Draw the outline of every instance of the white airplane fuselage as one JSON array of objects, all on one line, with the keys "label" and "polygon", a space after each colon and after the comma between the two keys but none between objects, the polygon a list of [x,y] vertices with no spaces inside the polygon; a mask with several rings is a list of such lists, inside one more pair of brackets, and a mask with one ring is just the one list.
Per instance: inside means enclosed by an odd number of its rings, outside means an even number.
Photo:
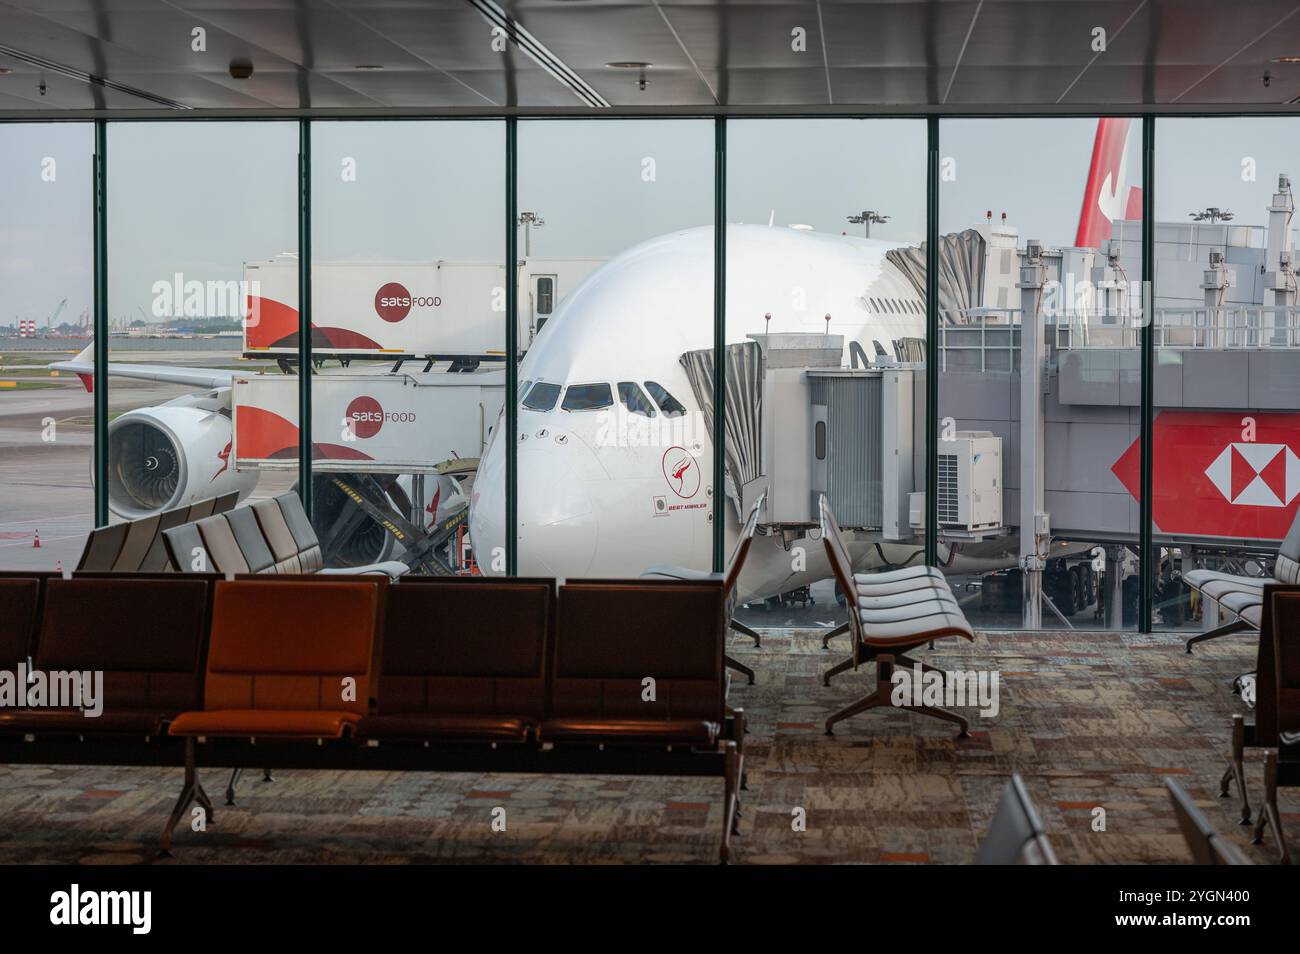
[{"label": "white airplane fuselage", "polygon": [[[520,575],[634,577],[655,563],[710,569],[712,556],[713,446],[680,356],[713,345],[713,229],[705,226],[660,236],[627,250],[595,271],[566,298],[521,363],[518,426],[517,568]],[[731,225],[727,237],[726,342],[742,343],[750,333],[836,333],[860,344],[868,355],[900,338],[925,336],[924,304],[904,275],[885,256],[895,243],[772,227]],[[788,540],[789,551],[773,536],[759,536],[751,550],[739,585],[744,599],[772,596],[831,575],[820,539]],[[504,541],[505,435],[494,432],[476,479],[470,518],[476,558],[485,573],[501,572]],[[648,381],[663,387],[686,411],[670,417],[658,406],[653,417],[631,412],[619,399],[619,384],[649,393]],[[917,545],[855,546],[858,568],[918,561]],[[613,407],[564,410],[571,385],[608,385]],[[526,406],[538,382],[562,388],[554,405],[533,411]],[[728,506],[728,549],[738,529],[734,509]]]}]

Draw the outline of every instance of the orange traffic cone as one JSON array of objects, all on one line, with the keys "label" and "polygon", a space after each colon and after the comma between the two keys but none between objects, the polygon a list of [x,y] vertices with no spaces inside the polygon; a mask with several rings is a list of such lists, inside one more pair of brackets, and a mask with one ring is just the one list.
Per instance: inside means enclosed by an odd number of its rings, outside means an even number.
[{"label": "orange traffic cone", "polygon": [[41,544],[39,534],[39,529],[36,529],[34,533],[33,548],[40,548]]}]

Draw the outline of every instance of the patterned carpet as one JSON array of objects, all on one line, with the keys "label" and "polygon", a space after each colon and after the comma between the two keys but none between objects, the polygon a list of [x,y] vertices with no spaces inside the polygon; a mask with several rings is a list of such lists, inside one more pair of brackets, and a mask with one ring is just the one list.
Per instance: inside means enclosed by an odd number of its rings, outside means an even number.
[{"label": "patterned carpet", "polygon": [[[1001,679],[1001,712],[986,720],[971,712],[971,738],[959,741],[952,726],[898,710],[874,710],[840,724],[833,738],[823,735],[824,718],[865,691],[867,672],[844,673],[823,689],[819,673],[842,654],[821,651],[819,633],[774,629],[758,651],[736,644],[734,654],[758,671],[757,686],[735,685],[731,701],[746,708],[752,729],[746,744],[749,781],[740,833],[732,842],[736,863],[965,863],[971,861],[1009,773],[1023,775],[1060,857],[1066,863],[1170,863],[1187,859],[1162,781],[1175,775],[1215,824],[1262,864],[1276,861],[1271,848],[1249,845],[1249,829],[1237,826],[1237,801],[1216,798],[1226,753],[1230,717],[1241,705],[1229,689],[1232,677],[1254,666],[1252,640],[1229,636],[1184,655],[1181,639],[1171,634],[987,633],[971,644],[946,641],[925,656],[947,669],[997,669]],[[225,774],[209,770],[204,784],[218,801],[216,822],[204,832],[179,831],[173,859],[157,863],[715,862],[721,819],[721,780],[283,771],[269,784],[254,775],[241,783],[238,807],[220,806]],[[51,862],[98,864],[154,862],[153,847],[180,784],[180,770],[0,766],[0,863]],[[1300,839],[1300,792],[1283,790],[1281,805],[1291,841]],[[1261,758],[1248,753],[1247,775],[1256,806],[1262,791]],[[1093,807],[1106,810],[1106,831],[1093,831]],[[496,807],[506,808],[506,831],[492,830]],[[806,814],[806,831],[792,830],[797,807]]]}]

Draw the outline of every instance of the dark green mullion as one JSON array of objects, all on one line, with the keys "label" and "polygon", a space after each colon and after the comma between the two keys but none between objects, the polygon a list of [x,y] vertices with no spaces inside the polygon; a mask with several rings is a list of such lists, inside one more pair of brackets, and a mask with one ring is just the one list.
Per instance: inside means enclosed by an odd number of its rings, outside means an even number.
[{"label": "dark green mullion", "polygon": [[298,473],[299,494],[306,512],[311,516],[313,504],[311,490],[312,468],[312,441],[311,388],[312,376],[311,219],[311,123],[307,120],[299,120],[300,144],[298,159],[298,252],[299,271],[298,278],[299,302],[298,353],[299,386],[298,391],[299,436]]},{"label": "dark green mullion", "polygon": [[1153,542],[1153,492],[1152,479],[1154,455],[1153,436],[1155,344],[1154,275],[1154,151],[1155,117],[1147,114],[1142,120],[1142,288],[1141,380],[1139,542],[1140,550],[1140,583],[1139,632],[1151,633],[1154,595],[1154,574],[1157,568]]},{"label": "dark green mullion", "polygon": [[505,299],[506,303],[506,349],[505,430],[506,463],[505,524],[505,554],[506,574],[513,577],[517,572],[518,413],[518,263],[517,240],[518,198],[517,154],[517,120],[512,117],[506,119],[505,167],[506,177],[506,245],[505,249],[506,269]]},{"label": "dark green mullion", "polygon": [[107,369],[109,357],[107,211],[106,179],[107,141],[106,120],[96,120],[94,126],[95,147],[93,161],[93,339],[93,395],[94,445],[93,452],[95,525],[100,528],[109,524],[108,431],[108,380]]},{"label": "dark green mullion", "polygon": [[725,564],[725,383],[726,304],[726,118],[718,115],[715,119],[714,233],[713,374],[714,389],[713,442],[714,453],[713,472],[713,546],[712,567],[714,572],[723,572]]},{"label": "dark green mullion", "polygon": [[938,291],[939,251],[939,117],[932,115],[927,118],[926,298],[925,385],[926,398],[925,429],[925,492],[924,545],[926,565],[933,566],[938,564],[937,543],[938,533],[937,474],[939,387],[939,324]]}]

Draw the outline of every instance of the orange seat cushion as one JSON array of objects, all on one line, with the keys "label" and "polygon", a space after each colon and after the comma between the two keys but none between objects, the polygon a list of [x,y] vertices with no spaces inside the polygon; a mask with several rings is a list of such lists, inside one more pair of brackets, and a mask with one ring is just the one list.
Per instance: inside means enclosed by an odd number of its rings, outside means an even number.
[{"label": "orange seat cushion", "polygon": [[448,715],[433,713],[408,713],[404,714],[369,716],[361,720],[356,729],[356,735],[359,740],[421,741],[426,740],[451,741],[482,741],[523,743],[527,740],[529,722],[522,718],[498,715]]},{"label": "orange seat cushion", "polygon": [[181,736],[210,736],[308,738],[341,738],[347,728],[355,724],[361,718],[358,714],[346,711],[225,709],[219,710],[185,712],[177,717],[170,726],[170,734]]}]

